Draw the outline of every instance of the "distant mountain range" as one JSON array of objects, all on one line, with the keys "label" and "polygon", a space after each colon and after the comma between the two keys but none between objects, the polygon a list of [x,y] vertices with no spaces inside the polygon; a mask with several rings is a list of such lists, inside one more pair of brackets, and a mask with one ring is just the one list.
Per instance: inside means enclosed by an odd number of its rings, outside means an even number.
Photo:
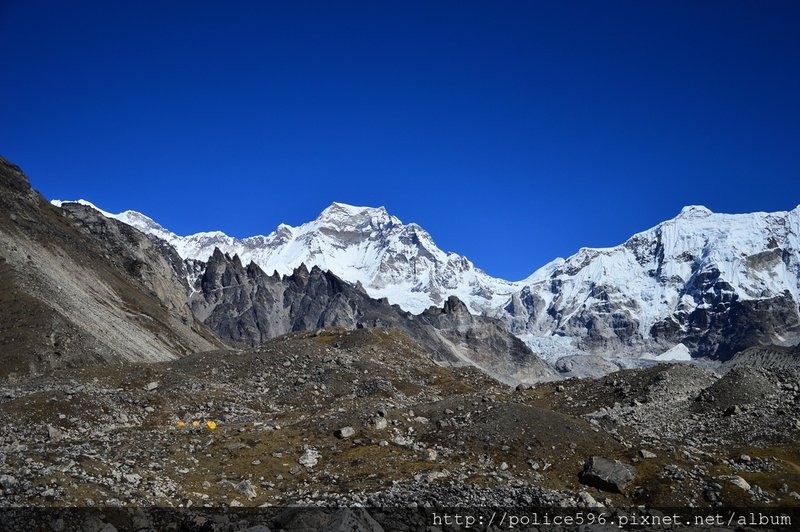
[{"label": "distant mountain range", "polygon": [[384,299],[416,314],[431,306],[441,306],[449,296],[455,295],[472,311],[497,318],[543,357],[553,362],[566,355],[597,354],[607,357],[664,358],[706,357],[726,360],[740,350],[757,345],[796,345],[800,339],[800,207],[786,213],[717,214],[701,206],[686,206],[677,217],[637,234],[619,246],[601,249],[583,248],[570,258],[553,260],[523,281],[513,282],[491,277],[461,255],[440,250],[426,231],[416,224],[405,224],[382,208],[360,207],[333,203],[314,220],[297,227],[281,224],[268,235],[236,239],[218,231],[179,237],[140,212],[128,211],[118,214],[100,212],[168,242],[191,264],[188,282],[194,286],[216,248],[246,264],[252,261],[266,272],[289,275],[302,264],[319,268],[363,288],[371,297]]},{"label": "distant mountain range", "polygon": [[431,306],[441,306],[450,295],[457,295],[474,314],[498,307],[524,285],[491,277],[463,256],[442,251],[425,230],[416,224],[405,224],[382,208],[357,207],[334,202],[314,220],[297,227],[282,224],[269,234],[237,239],[220,232],[204,232],[186,236],[178,236],[143,214],[133,211],[114,214],[99,209],[87,201],[79,200],[82,204],[93,207],[108,217],[118,220],[170,243],[184,259],[207,261],[216,248],[232,256],[238,255],[243,264],[253,262],[270,274],[276,271],[281,275],[289,275],[302,264],[328,270],[352,284],[360,283],[373,298],[384,298],[412,313],[419,313]]},{"label": "distant mountain range", "polygon": [[360,284],[351,284],[327,270],[301,264],[287,275],[268,275],[253,261],[244,266],[239,258],[215,249],[205,261],[182,258],[170,243],[104,214],[92,207],[73,202],[52,205],[36,192],[19,168],[0,157],[0,319],[0,377],[16,378],[44,373],[56,368],[169,361],[196,352],[213,351],[235,355],[241,348],[258,346],[270,339],[290,332],[317,331],[323,328],[393,328],[402,332],[424,354],[443,366],[474,366],[506,384],[559,379],[558,374],[494,318],[473,315],[457,297],[449,296],[443,304],[413,315],[383,299],[371,298]]}]

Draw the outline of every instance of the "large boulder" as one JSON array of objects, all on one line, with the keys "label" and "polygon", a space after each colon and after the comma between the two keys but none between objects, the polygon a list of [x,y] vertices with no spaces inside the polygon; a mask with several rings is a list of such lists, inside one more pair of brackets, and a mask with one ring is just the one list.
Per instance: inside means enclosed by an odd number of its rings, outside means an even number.
[{"label": "large boulder", "polygon": [[627,486],[629,486],[636,476],[636,467],[614,460],[598,456],[592,456],[585,463],[583,472],[581,473],[580,480],[583,484],[595,487],[602,490],[611,492],[624,493]]}]

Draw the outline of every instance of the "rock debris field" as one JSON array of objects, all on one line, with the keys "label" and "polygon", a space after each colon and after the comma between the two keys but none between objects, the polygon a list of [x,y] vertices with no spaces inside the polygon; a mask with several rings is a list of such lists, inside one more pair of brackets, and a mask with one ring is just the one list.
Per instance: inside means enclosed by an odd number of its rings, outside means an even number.
[{"label": "rock debris field", "polygon": [[471,368],[439,367],[411,339],[394,329],[329,329],[280,336],[253,350],[208,352],[157,364],[131,364],[62,370],[21,382],[5,382],[0,391],[0,505],[73,506],[245,507],[299,505],[344,505],[403,506],[407,504],[612,507],[645,504],[653,506],[797,506],[800,502],[800,402],[800,375],[795,371],[738,367],[720,376],[691,365],[670,364],[617,372],[600,379],[570,380],[512,389]]}]

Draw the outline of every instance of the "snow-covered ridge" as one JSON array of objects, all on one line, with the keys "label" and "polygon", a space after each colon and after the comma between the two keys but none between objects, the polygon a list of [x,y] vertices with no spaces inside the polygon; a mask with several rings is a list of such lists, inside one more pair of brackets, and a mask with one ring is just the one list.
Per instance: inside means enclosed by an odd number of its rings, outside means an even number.
[{"label": "snow-covered ridge", "polygon": [[[757,301],[791,297],[796,311],[800,293],[800,206],[789,212],[734,214],[719,214],[701,206],[687,206],[674,218],[634,235],[624,243],[610,248],[583,248],[567,259],[554,261],[537,271],[523,282],[524,286],[498,314],[516,334],[538,336],[561,335],[574,338],[593,338],[594,346],[602,349],[627,348],[632,342],[641,344],[640,354],[647,354],[650,348],[669,348],[665,345],[647,346],[647,340],[690,334],[702,324],[692,323],[691,314],[698,309],[712,315],[723,316],[733,301]],[[669,333],[657,337],[654,327],[664,327]]]},{"label": "snow-covered ridge", "polygon": [[[237,239],[218,231],[179,236],[164,228],[148,217],[135,211],[127,211],[117,214],[109,213],[84,200],[77,202],[92,207],[104,215],[163,239],[172,244],[182,258],[206,261],[216,247],[231,255],[238,254],[243,263],[253,262],[269,273],[289,274],[302,263],[328,270],[351,283],[360,282],[372,298],[385,298],[411,312],[418,313],[432,305],[440,306],[449,295],[456,295],[467,304],[471,312],[479,314],[487,309],[499,306],[522,285],[491,277],[476,267],[471,261],[455,253],[447,253],[438,248],[430,235],[416,223],[404,224],[381,207],[376,208],[333,203],[314,220],[296,227],[281,224],[269,234]],[[59,206],[64,202],[56,200],[52,204]]]},{"label": "snow-covered ridge", "polygon": [[60,207],[65,203],[77,203],[94,209],[106,217],[117,220],[132,226],[147,234],[151,234],[169,242],[173,239],[180,237],[167,230],[150,218],[136,211],[128,210],[118,214],[114,214],[101,209],[92,203],[84,199],[80,199],[75,201],[51,200],[51,204]]},{"label": "snow-covered ridge", "polygon": [[768,260],[762,264],[754,264],[758,255],[777,248],[793,250],[795,260],[800,249],[800,205],[792,211],[770,213],[726,214],[714,213],[703,206],[687,206],[674,218],[633,236],[621,245],[608,248],[584,248],[565,261],[540,269],[523,282],[527,286],[535,286],[556,279],[569,282],[570,288],[561,290],[561,297],[576,295],[575,290],[593,283],[614,286],[634,300],[650,303],[643,309],[643,326],[652,325],[652,319],[679,303],[677,288],[682,288],[698,273],[718,269],[721,277],[733,285],[740,297],[746,299],[760,299],[789,290],[796,300],[800,291],[800,281],[797,270],[783,261]]}]

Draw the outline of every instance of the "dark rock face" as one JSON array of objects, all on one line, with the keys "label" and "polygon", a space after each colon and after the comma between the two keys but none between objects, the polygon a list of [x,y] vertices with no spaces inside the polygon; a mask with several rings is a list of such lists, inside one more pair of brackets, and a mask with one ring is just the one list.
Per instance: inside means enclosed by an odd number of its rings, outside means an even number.
[{"label": "dark rock face", "polygon": [[786,337],[796,337],[800,331],[800,317],[795,299],[786,291],[782,296],[760,300],[735,300],[714,306],[713,310],[697,309],[688,316],[689,332],[682,340],[697,356],[704,356],[726,361],[738,352],[754,346],[769,345],[775,338]]},{"label": "dark rock face", "polygon": [[566,328],[571,331],[579,331],[583,329],[584,333],[578,339],[577,346],[581,349],[592,351],[602,350],[611,352],[625,345],[630,345],[638,340],[637,336],[638,322],[631,311],[627,308],[612,307],[609,303],[585,309],[569,319],[566,323]]},{"label": "dark rock face", "polygon": [[586,461],[580,480],[584,484],[595,487],[602,490],[620,493],[624,493],[626,488],[632,483],[636,475],[636,467],[625,464],[619,461],[597,456],[592,456]]},{"label": "dark rock face", "polygon": [[[653,339],[673,344],[684,343],[696,357],[706,357],[724,361],[741,351],[754,346],[770,345],[777,339],[797,339],[800,334],[800,310],[797,302],[788,290],[775,296],[756,299],[743,299],[730,284],[721,278],[718,270],[713,269],[696,275],[683,293],[693,298],[696,306],[690,311],[686,311],[680,305],[674,314],[656,323],[651,327],[650,334]],[[767,256],[774,256],[774,250],[760,254],[756,258],[748,257],[747,264],[762,264]]]},{"label": "dark rock face", "polygon": [[372,299],[360,287],[351,285],[332,274],[315,267],[309,271],[303,264],[288,276],[268,275],[253,263],[245,267],[237,256],[231,257],[216,249],[209,260],[190,301],[193,312],[222,338],[240,345],[256,346],[270,338],[293,331],[305,331],[328,327],[358,328],[363,327],[398,328],[403,330],[427,349],[436,362],[449,365],[476,365],[499,379],[511,382],[523,381],[531,382],[556,378],[555,372],[527,348],[524,343],[510,333],[496,320],[471,315],[465,304],[455,297],[448,298],[442,308],[433,307],[416,316],[391,305],[385,300]]},{"label": "dark rock face", "polygon": [[268,275],[252,262],[245,268],[237,256],[229,257],[216,248],[197,284],[200,290],[191,297],[190,304],[196,315],[219,334],[221,338],[241,344],[255,346],[273,337],[290,332],[332,327],[356,328],[363,320],[390,323],[397,311],[386,303],[371,299],[362,292],[335,276],[315,267],[310,272],[303,264],[289,276]]},{"label": "dark rock face", "polygon": [[510,334],[499,321],[471,315],[465,305],[456,296],[449,296],[442,309],[431,307],[418,316],[410,316],[410,322],[407,327],[419,331],[416,336],[426,338],[424,344],[430,347],[440,360],[454,362],[451,358],[453,354],[459,359],[476,365],[496,377],[512,376],[515,381],[534,382],[542,380],[552,380],[556,374],[542,361],[518,338]]}]

